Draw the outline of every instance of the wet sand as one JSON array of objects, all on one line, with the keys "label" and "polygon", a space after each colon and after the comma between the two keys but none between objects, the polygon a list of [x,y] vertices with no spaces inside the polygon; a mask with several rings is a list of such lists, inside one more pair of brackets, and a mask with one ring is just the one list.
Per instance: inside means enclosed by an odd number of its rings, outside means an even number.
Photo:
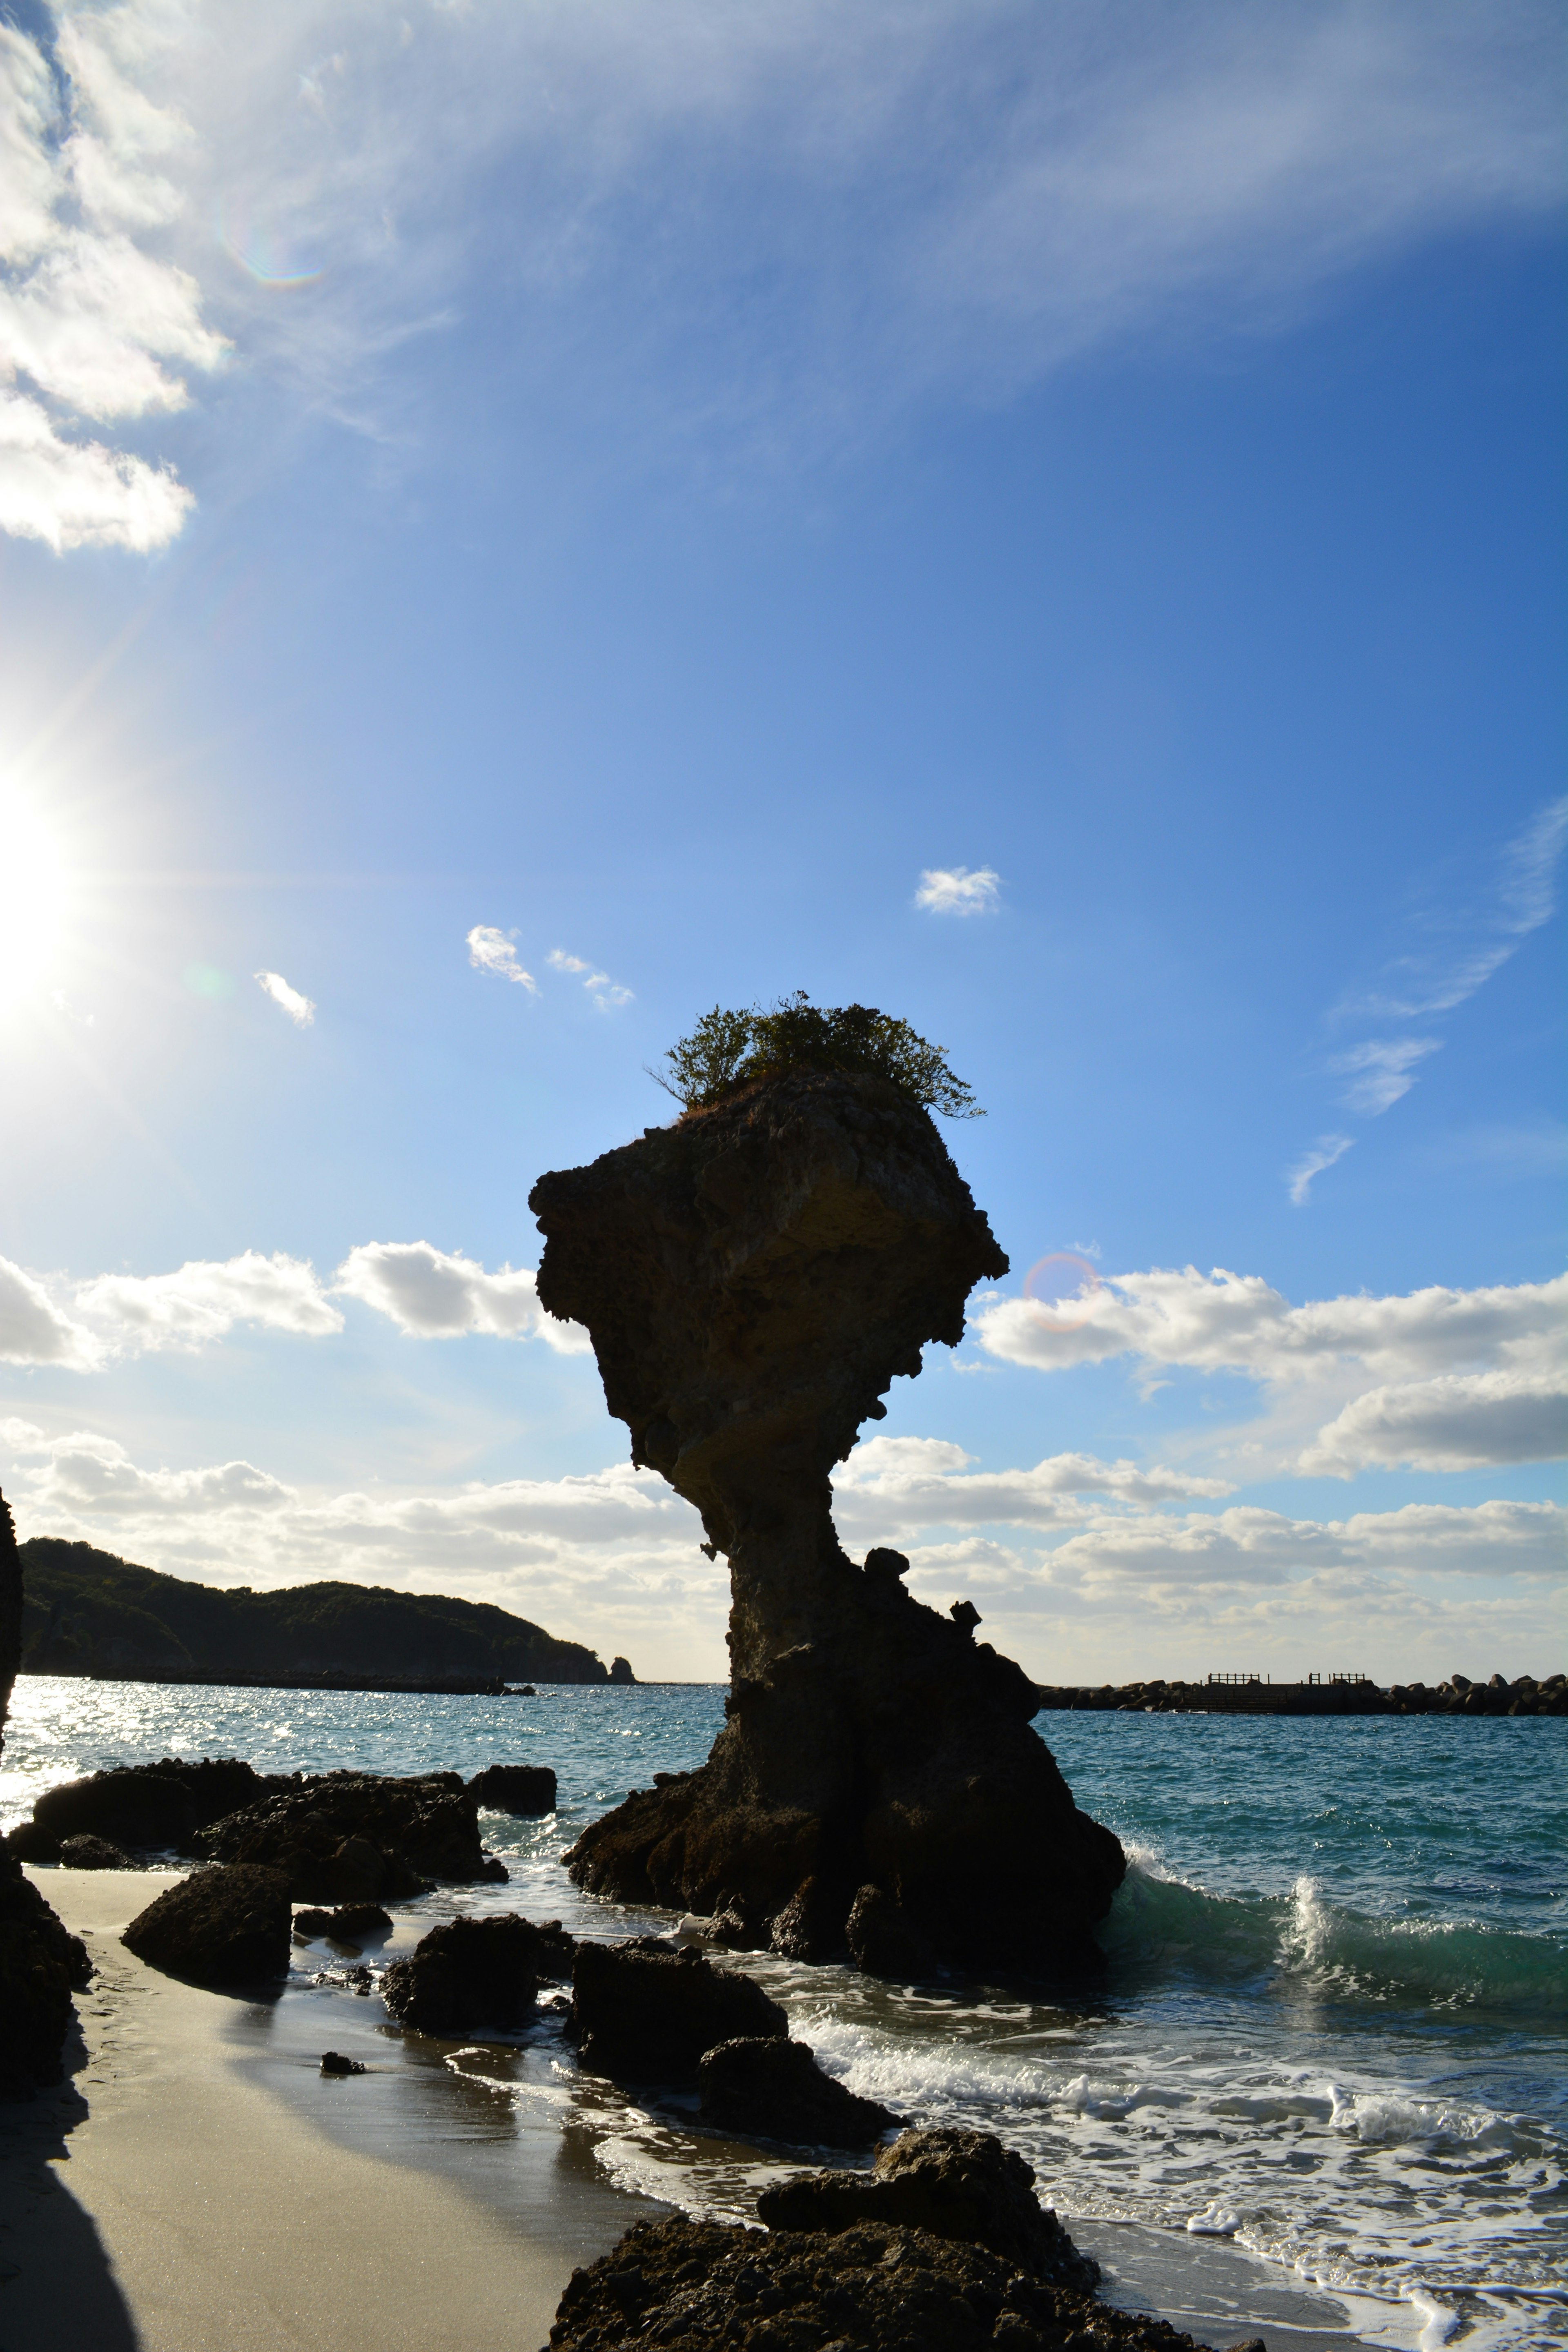
[{"label": "wet sand", "polygon": [[[34,1874],[47,1899],[88,1945],[98,1973],[78,2002],[82,2047],[68,2048],[68,2083],[29,2105],[0,2107],[0,2340],[5,2352],[321,2352],[373,2342],[384,2352],[471,2352],[475,2344],[501,2343],[523,2352],[543,2344],[571,2267],[609,2245],[644,2204],[603,2192],[584,2231],[563,2226],[557,2198],[538,2232],[516,2225],[429,2171],[346,2147],[254,2079],[243,2022],[258,2005],[178,1983],[146,1968],[120,1945],[118,1929],[179,1873],[48,1871]],[[321,2091],[353,2095],[353,2081]]]}]

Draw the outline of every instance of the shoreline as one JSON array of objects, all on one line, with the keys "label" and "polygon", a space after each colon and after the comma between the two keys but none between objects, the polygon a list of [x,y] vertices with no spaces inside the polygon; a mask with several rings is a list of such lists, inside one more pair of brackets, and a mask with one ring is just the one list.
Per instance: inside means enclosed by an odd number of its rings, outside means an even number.
[{"label": "shoreline", "polygon": [[[86,1872],[54,1869],[28,1873],[69,1928],[86,1940],[96,1975],[77,2003],[79,2030],[67,2040],[67,2080],[30,2103],[0,2108],[0,2319],[6,2344],[39,2352],[341,2352],[347,2343],[374,2342],[384,2352],[470,2352],[477,2342],[542,2347],[573,2267],[607,2251],[632,2221],[660,2208],[601,2183],[581,2202],[555,2179],[525,2231],[450,2179],[414,2161],[349,2146],[268,2088],[255,2060],[266,2053],[268,2002],[193,1988],[145,1967],[119,1943],[119,1928],[183,1871]],[[352,2096],[362,2083],[320,2084],[323,2094]]]},{"label": "shoreline", "polygon": [[[85,1871],[37,1866],[27,1873],[68,1927],[86,1939],[96,1970],[66,2048],[67,2082],[0,2114],[0,2342],[34,2352],[335,2352],[363,2338],[394,2352],[468,2352],[481,2341],[543,2347],[572,2270],[608,2252],[634,2222],[679,2209],[605,2178],[586,2136],[564,2124],[559,2090],[531,2097],[448,2062],[451,2042],[389,2032],[381,2006],[321,1987],[238,1996],[188,1985],[145,1967],[119,1943],[119,1928],[183,1870]],[[1165,2242],[1152,2230],[1067,2218],[1078,2241],[1107,2267],[1100,2293],[1112,2306],[1160,2315],[1211,2345],[1261,2332],[1270,2352],[1348,2352],[1364,2340],[1342,2300],[1265,2277],[1256,2262],[1221,2242]],[[363,2059],[370,2074],[341,2082],[321,2078],[317,2062],[327,2046]],[[401,1916],[385,1950],[412,1947],[429,1921]]]}]

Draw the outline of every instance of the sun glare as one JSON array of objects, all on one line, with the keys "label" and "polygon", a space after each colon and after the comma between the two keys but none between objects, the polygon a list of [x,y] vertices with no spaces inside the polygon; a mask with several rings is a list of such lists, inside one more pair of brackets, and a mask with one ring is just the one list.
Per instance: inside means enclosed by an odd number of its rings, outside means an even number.
[{"label": "sun glare", "polygon": [[65,926],[68,891],[67,864],[56,836],[22,793],[0,786],[0,1008],[11,1005],[56,979]]}]

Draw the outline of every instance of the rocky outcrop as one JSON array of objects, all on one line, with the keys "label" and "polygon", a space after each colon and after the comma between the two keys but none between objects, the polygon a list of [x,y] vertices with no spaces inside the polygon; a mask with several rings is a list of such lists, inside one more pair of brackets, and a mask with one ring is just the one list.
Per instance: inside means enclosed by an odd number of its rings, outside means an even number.
[{"label": "rocky outcrop", "polygon": [[0,1861],[0,2099],[25,2099],[62,2078],[62,2046],[73,2015],[72,1994],[89,1984],[92,1969],[81,1940],[70,1934],[17,1864]]},{"label": "rocky outcrop", "polygon": [[514,2025],[531,2014],[542,1984],[564,1979],[571,1972],[574,1943],[556,1921],[539,1926],[516,1914],[458,1919],[438,1926],[421,1940],[410,1959],[395,1963],[387,1971],[381,1989],[388,2011],[408,2028],[435,2034],[461,2033],[481,2025],[502,2028]]},{"label": "rocky outcrop", "polygon": [[[930,2169],[931,2155],[910,2143],[954,2138],[987,2142],[994,2157],[965,2152],[968,2180],[991,2182],[995,2200],[962,2188],[953,2200],[931,2193],[925,2205],[940,2225],[961,2220],[984,2228],[930,2226],[865,2210],[840,2221],[822,2204],[816,2226],[802,2230],[768,2218],[774,2191],[758,2202],[769,2231],[681,2220],[639,2223],[602,2260],[573,2274],[551,2332],[551,2352],[605,2352],[657,2340],[663,2352],[711,2352],[719,2345],[752,2352],[1198,2352],[1193,2338],[1167,2322],[1114,2309],[1092,2296],[1096,2270],[1050,2216],[1035,2213],[1048,2228],[1031,2233],[1017,2201],[1018,2183],[990,2136],[909,2134],[879,2159],[879,2176],[893,2177],[892,2157],[904,2148],[906,2179]],[[1029,2170],[1019,2163],[1024,2192],[1034,2204]],[[1233,2352],[1265,2352],[1255,2337]],[[848,2186],[861,2176],[836,2175]]]},{"label": "rocky outcrop", "polygon": [[1091,1935],[1126,1867],[1116,1838],[1082,1813],[1030,1722],[1038,1700],[1022,1670],[905,1591],[900,1556],[880,1549],[858,1567],[842,1552],[832,1524],[830,1476],[896,1375],[915,1376],[926,1342],[958,1343],[970,1287],[1007,1265],[928,1116],[882,1079],[801,1072],[766,1082],[574,1171],[542,1177],[530,1198],[546,1238],[538,1286],[548,1311],[588,1327],[611,1412],[629,1425],[634,1462],[656,1468],[700,1511],[710,1542],[730,1559],[731,1687],[725,1727],[702,1769],[634,1796],[584,1833],[568,1858],[578,1883],[615,1897],[740,1918],[748,1941],[812,1959],[845,1954],[850,1907],[870,1888],[879,1906],[881,1948],[929,1952],[932,1960],[1051,1969],[1099,1964]]},{"label": "rocky outcrop", "polygon": [[474,1776],[467,1786],[480,1806],[524,1817],[549,1815],[557,1809],[557,1780],[552,1768],[533,1765],[491,1765]]},{"label": "rocky outcrop", "polygon": [[804,2146],[853,2149],[869,2147],[900,2120],[877,2103],[858,2097],[822,2070],[805,2044],[775,2038],[745,2038],[721,2043],[703,2053],[698,2068],[702,2118],[719,2126]]},{"label": "rocky outcrop", "polygon": [[247,1762],[235,1759],[205,1759],[195,1763],[169,1757],[145,1765],[110,1768],[46,1790],[35,1803],[31,1820],[14,1830],[6,1840],[7,1850],[25,1862],[60,1861],[65,1841],[83,1835],[142,1852],[188,1852],[196,1832],[237,1809],[299,1785],[298,1776],[260,1776]]},{"label": "rocky outcrop", "polygon": [[206,1859],[266,1865],[284,1872],[293,1899],[309,1905],[395,1900],[424,1893],[428,1880],[504,1883],[508,1873],[479,1843],[477,1801],[456,1772],[399,1779],[342,1771],[307,1780],[214,1823],[191,1840],[191,1849]]},{"label": "rocky outcrop", "polygon": [[1041,2208],[1035,2192],[1035,2173],[1024,2159],[990,2134],[963,2129],[906,2131],[894,2144],[879,2149],[872,2173],[826,2172],[788,2180],[763,2192],[758,2202],[759,2216],[772,2229],[836,2233],[868,2222],[918,2229],[945,2239],[981,2245],[1031,2274],[1088,2294],[1099,2283],[1099,2265],[1078,2251],[1052,2210]]},{"label": "rocky outcrop", "polygon": [[[26,2099],[62,2078],[62,2047],[73,2016],[72,1993],[87,1986],[92,1972],[84,1944],[68,1931],[23,1872],[18,1856],[0,1853],[0,2100]],[[19,1656],[22,1613],[21,1570],[9,1507],[0,1495],[0,1748]]]},{"label": "rocky outcrop", "polygon": [[717,1968],[694,1948],[677,1949],[648,1937],[616,1944],[579,1942],[573,1968],[573,1998],[568,2027],[585,2069],[630,2081],[676,2083],[693,2080],[703,2054],[722,2042],[745,2038],[788,2039],[786,2015],[752,1979],[736,1971]]},{"label": "rocky outcrop", "polygon": [[308,1941],[324,1937],[356,1946],[370,1936],[389,1934],[394,1925],[393,1917],[379,1905],[373,1903],[348,1903],[331,1909],[314,1907],[299,1909],[293,1916],[292,1933],[295,1939]]},{"label": "rocky outcrop", "polygon": [[167,1974],[210,1987],[258,1982],[288,1974],[291,1916],[288,1881],[280,1872],[253,1865],[237,1864],[203,1869],[163,1893],[123,1929],[121,1941],[137,1957]]},{"label": "rocky outcrop", "polygon": [[65,1867],[91,1870],[132,1868],[136,1866],[132,1856],[110,1842],[87,1833],[79,1833],[63,1841],[58,1857]]}]

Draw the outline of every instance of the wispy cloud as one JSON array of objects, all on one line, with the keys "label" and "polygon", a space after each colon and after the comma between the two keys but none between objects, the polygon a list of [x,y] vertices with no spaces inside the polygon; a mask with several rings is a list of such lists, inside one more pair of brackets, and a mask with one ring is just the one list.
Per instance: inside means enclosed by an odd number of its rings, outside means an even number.
[{"label": "wispy cloud", "polygon": [[633,1001],[633,991],[612,981],[607,973],[598,970],[587,961],[559,949],[549,951],[547,961],[552,969],[581,979],[583,987],[601,1010],[609,1010]]},{"label": "wispy cloud", "polygon": [[[77,436],[73,419],[155,415],[222,357],[219,315],[251,367],[314,408],[384,437],[392,376],[419,335],[454,321],[500,256],[542,376],[574,368],[580,409],[619,407],[619,432],[775,462],[858,442],[911,401],[1004,395],[1091,349],[1136,335],[1278,331],[1355,268],[1458,226],[1537,216],[1561,199],[1554,10],[1542,0],[1494,7],[1215,0],[1200,10],[1063,0],[1045,13],[1021,0],[763,1],[742,11],[677,0],[653,14],[609,0],[374,12],[337,0],[211,0],[199,16],[159,0],[58,0],[58,77],[41,35],[4,27],[8,163],[7,315],[29,383],[9,398],[5,522],[56,543],[163,544],[189,508],[184,486],[128,450]],[[324,273],[331,301],[300,295]],[[605,363],[631,345],[636,371]]]},{"label": "wispy cloud", "polygon": [[519,962],[513,940],[515,937],[492,927],[476,925],[467,936],[469,961],[473,968],[518,984],[532,994],[539,994],[537,982]]},{"label": "wispy cloud", "polygon": [[1352,1076],[1352,1081],[1341,1098],[1347,1108],[1378,1116],[1402,1097],[1415,1082],[1415,1066],[1442,1047],[1443,1041],[1433,1037],[1396,1040],[1371,1040],[1334,1058],[1329,1066],[1337,1074]]},{"label": "wispy cloud", "polygon": [[1305,1205],[1309,1200],[1310,1185],[1317,1176],[1334,1165],[1352,1148],[1354,1139],[1340,1135],[1330,1135],[1321,1138],[1308,1150],[1289,1173],[1287,1180],[1289,1197],[1294,1205]]},{"label": "wispy cloud", "polygon": [[1568,795],[1544,806],[1500,853],[1492,885],[1478,898],[1463,906],[1429,908],[1413,919],[1413,927],[1430,941],[1393,960],[1369,991],[1348,997],[1337,1010],[1337,1017],[1417,1018],[1454,1009],[1474,995],[1556,911],[1558,870],[1568,836]]},{"label": "wispy cloud", "polygon": [[299,1027],[309,1027],[314,1024],[316,1007],[313,1001],[294,989],[279,973],[259,970],[253,976],[262,990]]},{"label": "wispy cloud", "polygon": [[965,916],[995,912],[999,902],[1000,876],[990,867],[973,870],[961,866],[949,869],[925,869],[921,873],[914,901],[916,908],[934,913]]}]

